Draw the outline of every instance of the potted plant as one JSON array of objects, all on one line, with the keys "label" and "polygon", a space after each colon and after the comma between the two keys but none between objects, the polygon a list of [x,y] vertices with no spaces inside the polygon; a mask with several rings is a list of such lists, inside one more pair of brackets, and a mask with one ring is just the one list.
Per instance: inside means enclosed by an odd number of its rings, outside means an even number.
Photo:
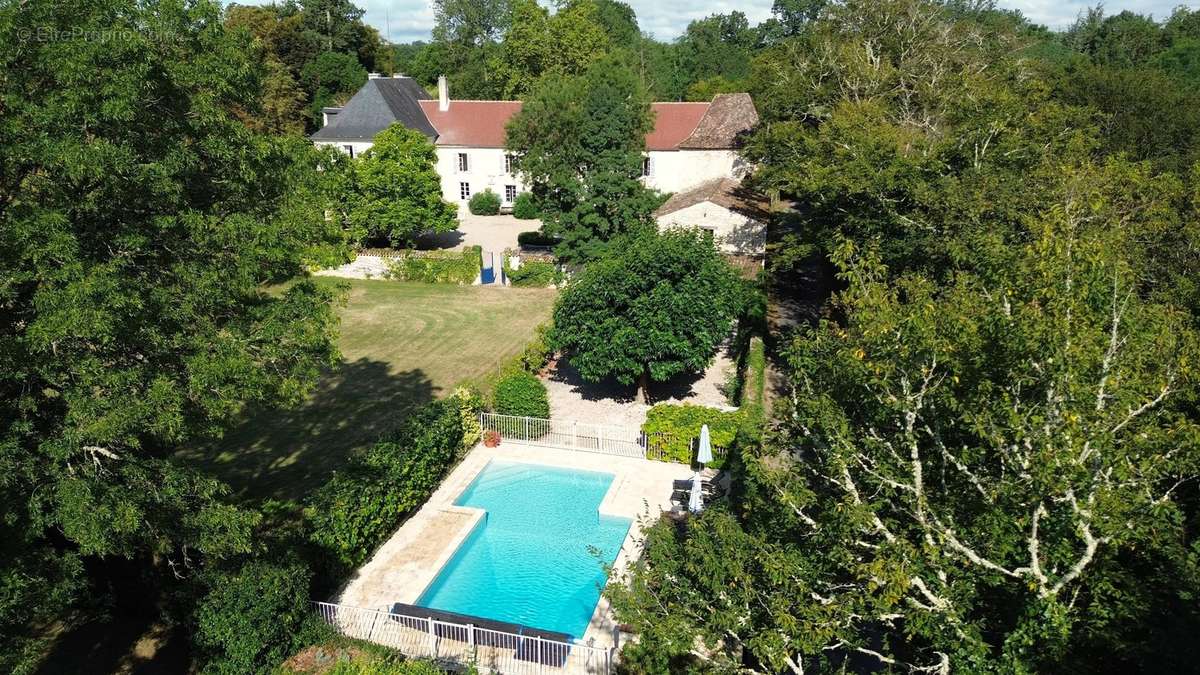
[{"label": "potted plant", "polygon": [[494,430],[489,430],[484,432],[483,436],[484,446],[491,448],[497,447],[500,443],[501,438],[499,433]]}]

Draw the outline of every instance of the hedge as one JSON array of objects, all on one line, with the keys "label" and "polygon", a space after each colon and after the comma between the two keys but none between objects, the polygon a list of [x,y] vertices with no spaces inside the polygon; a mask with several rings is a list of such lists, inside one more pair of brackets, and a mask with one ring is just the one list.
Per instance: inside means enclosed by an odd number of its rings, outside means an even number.
[{"label": "hedge", "polygon": [[560,281],[560,273],[554,263],[542,261],[524,261],[519,268],[508,267],[506,260],[505,273],[512,285],[519,287],[546,287],[556,284]]},{"label": "hedge", "polygon": [[519,245],[524,246],[533,246],[552,247],[557,245],[561,241],[557,238],[548,236],[540,231],[526,231],[518,233],[517,240]]},{"label": "hedge", "polygon": [[412,252],[399,256],[388,262],[388,269],[384,277],[392,280],[465,285],[472,284],[479,275],[481,267],[481,247],[473,246],[461,251],[446,251]]},{"label": "hedge", "polygon": [[550,418],[548,395],[545,385],[537,376],[523,369],[505,374],[497,383],[493,395],[495,410],[498,414],[542,418]]},{"label": "hedge", "polygon": [[[699,438],[701,427],[706,423],[709,427],[711,444],[715,447],[729,448],[736,439],[744,417],[741,411],[724,411],[714,408],[689,404],[657,404],[650,409],[642,429],[647,435],[663,434],[648,440],[664,453],[663,460],[691,464],[695,459],[693,440]],[[723,458],[714,458],[709,467],[720,468],[723,464]]]},{"label": "hedge", "polygon": [[456,396],[422,406],[412,413],[395,433],[379,441],[362,456],[353,460],[315,493],[306,512],[311,526],[310,539],[338,561],[350,568],[359,565],[399,526],[406,516],[418,509],[435,489],[463,449],[463,400]]},{"label": "hedge", "polygon": [[528,192],[522,192],[516,196],[513,205],[513,216],[518,219],[534,219],[538,217],[538,210],[532,194]]},{"label": "hedge", "polygon": [[471,214],[476,215],[495,215],[499,213],[501,205],[500,197],[496,193],[489,189],[477,193],[471,197],[468,203],[468,207]]}]

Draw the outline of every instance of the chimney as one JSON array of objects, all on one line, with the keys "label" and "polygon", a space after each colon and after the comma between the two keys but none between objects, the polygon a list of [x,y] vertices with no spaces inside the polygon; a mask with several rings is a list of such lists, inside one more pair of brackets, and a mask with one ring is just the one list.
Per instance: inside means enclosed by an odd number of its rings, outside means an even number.
[{"label": "chimney", "polygon": [[392,78],[396,79],[397,78],[402,78],[406,77],[404,73],[397,72],[392,74]]},{"label": "chimney", "polygon": [[380,73],[376,72],[371,72],[369,73],[368,74],[368,79],[378,79],[381,77]]},{"label": "chimney", "polygon": [[447,79],[444,75],[440,75],[438,79],[439,111],[443,112],[448,111],[450,104]]}]

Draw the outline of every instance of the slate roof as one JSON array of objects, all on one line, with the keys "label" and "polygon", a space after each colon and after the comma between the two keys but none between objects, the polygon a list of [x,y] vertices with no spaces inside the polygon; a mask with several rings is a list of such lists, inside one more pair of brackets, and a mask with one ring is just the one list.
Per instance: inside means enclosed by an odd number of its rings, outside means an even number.
[{"label": "slate roof", "polygon": [[369,79],[326,126],[309,137],[316,141],[361,141],[373,139],[376,134],[397,122],[423,133],[432,139],[438,135],[417,101],[430,98],[429,94],[410,77],[381,77]]},{"label": "slate roof", "polygon": [[769,216],[769,201],[762,195],[743,186],[740,181],[730,178],[716,178],[704,182],[688,190],[673,194],[654,214],[659,217],[674,213],[695,205],[708,202],[764,222]]}]

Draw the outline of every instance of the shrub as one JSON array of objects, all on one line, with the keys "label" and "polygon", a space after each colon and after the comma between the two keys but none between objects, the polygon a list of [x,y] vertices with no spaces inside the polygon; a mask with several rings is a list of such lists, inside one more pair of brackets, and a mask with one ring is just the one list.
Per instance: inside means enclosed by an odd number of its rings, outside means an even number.
[{"label": "shrub", "polygon": [[539,214],[532,194],[528,192],[522,192],[516,196],[513,205],[513,216],[518,219],[536,219]]},{"label": "shrub", "polygon": [[466,386],[460,386],[455,389],[452,399],[459,406],[462,429],[462,448],[464,452],[474,447],[481,439],[482,430],[479,418],[479,414],[483,407],[483,399],[481,395],[474,387]]},{"label": "shrub", "polygon": [[212,580],[212,589],[201,601],[197,609],[196,643],[213,654],[208,667],[212,672],[234,674],[270,672],[286,657],[315,638],[319,629],[309,607],[310,570],[304,564],[251,561],[234,572],[217,573]]},{"label": "shrub", "polygon": [[494,393],[494,406],[497,413],[508,415],[549,418],[550,412],[547,390],[539,378],[528,372],[521,370],[504,375],[497,384]]},{"label": "shrub", "polygon": [[[662,460],[690,464],[695,458],[693,440],[699,437],[701,428],[706,423],[709,427],[711,444],[715,447],[729,447],[737,437],[744,415],[739,411],[724,411],[714,408],[689,404],[657,404],[650,409],[642,429],[650,438],[653,447],[663,453]],[[708,465],[719,469],[723,464],[723,459],[716,458]]]},{"label": "shrub", "polygon": [[499,213],[501,205],[500,197],[496,193],[489,189],[477,193],[470,198],[468,205],[470,213],[474,215],[495,215]]},{"label": "shrub", "polygon": [[506,260],[505,273],[513,286],[522,287],[547,287],[560,281],[560,273],[554,263],[542,261],[524,261],[519,268],[508,267]]},{"label": "shrub", "polygon": [[461,450],[463,443],[463,414],[458,401],[447,399],[422,406],[412,413],[396,433],[379,441],[361,457],[353,460],[313,494],[307,514],[312,527],[310,539],[347,567],[357,566],[410,514],[426,501]]},{"label": "shrub", "polygon": [[535,336],[525,347],[518,359],[519,365],[524,371],[535,374],[541,371],[547,364],[553,355],[554,350],[548,339],[552,324],[548,322],[544,322],[535,328]]},{"label": "shrub", "polygon": [[479,275],[481,267],[481,248],[473,245],[460,252],[452,251],[407,252],[389,262],[385,277],[392,280],[465,285],[472,284]]},{"label": "shrub", "polygon": [[518,234],[517,239],[519,245],[524,246],[539,246],[552,247],[557,245],[561,241],[557,238],[548,236],[540,231],[526,231]]}]

